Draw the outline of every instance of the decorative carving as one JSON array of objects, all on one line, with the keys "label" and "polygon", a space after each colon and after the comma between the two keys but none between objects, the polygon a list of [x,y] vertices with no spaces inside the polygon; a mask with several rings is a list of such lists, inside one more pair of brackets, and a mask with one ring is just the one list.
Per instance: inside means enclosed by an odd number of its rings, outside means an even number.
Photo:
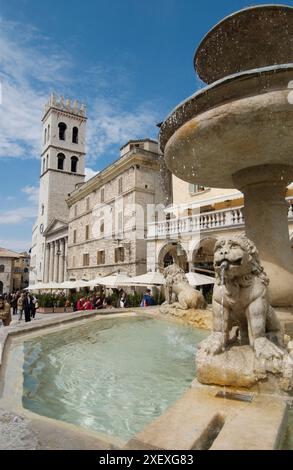
[{"label": "decorative carving", "polygon": [[213,294],[213,333],[199,345],[197,360],[199,371],[199,380],[210,383],[205,370],[205,365],[211,372],[212,357],[216,355],[222,355],[224,360],[218,359],[213,360],[217,371],[213,370],[213,380],[217,383],[229,385],[241,385],[240,374],[247,375],[247,371],[238,370],[239,380],[232,384],[228,377],[227,370],[231,371],[231,364],[227,364],[227,357],[232,361],[233,348],[226,354],[229,349],[235,344],[235,355],[243,354],[245,364],[245,357],[251,356],[251,348],[254,354],[254,367],[255,380],[267,377],[267,371],[287,378],[282,384],[282,388],[289,390],[293,387],[293,361],[284,347],[281,327],[274,310],[269,303],[268,288],[269,280],[260,263],[258,252],[253,242],[246,237],[242,235],[225,239],[221,239],[216,243],[214,251],[214,265],[216,276],[216,281]]}]

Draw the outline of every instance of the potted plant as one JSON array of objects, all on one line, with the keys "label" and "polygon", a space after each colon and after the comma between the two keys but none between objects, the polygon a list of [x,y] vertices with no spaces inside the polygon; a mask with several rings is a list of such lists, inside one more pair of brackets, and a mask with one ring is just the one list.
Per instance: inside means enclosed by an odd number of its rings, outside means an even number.
[{"label": "potted plant", "polygon": [[65,297],[60,296],[62,297],[56,297],[54,304],[54,313],[64,313],[65,309],[65,301],[66,301]]},{"label": "potted plant", "polygon": [[40,294],[38,297],[38,313],[42,313],[44,314],[49,313],[53,313],[54,312],[54,308],[53,297],[51,294]]}]

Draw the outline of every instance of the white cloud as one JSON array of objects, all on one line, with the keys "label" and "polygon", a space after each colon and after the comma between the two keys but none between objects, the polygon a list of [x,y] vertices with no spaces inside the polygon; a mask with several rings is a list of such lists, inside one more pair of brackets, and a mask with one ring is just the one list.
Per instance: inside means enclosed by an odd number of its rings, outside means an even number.
[{"label": "white cloud", "polygon": [[28,201],[29,201],[35,204],[38,204],[39,192],[39,187],[35,186],[24,186],[26,187],[22,188],[22,191],[28,195]]},{"label": "white cloud", "polygon": [[31,240],[23,239],[11,239],[1,238],[0,241],[0,246],[9,249],[13,251],[20,252],[27,250],[28,251],[31,245]]},{"label": "white cloud", "polygon": [[117,147],[119,148],[129,140],[139,138],[152,137],[156,130],[155,124],[159,119],[159,115],[149,103],[143,103],[133,111],[125,109],[119,100],[109,99],[105,99],[101,97],[95,99],[92,113],[93,117],[88,122],[87,138],[88,154],[90,160],[94,160],[101,155],[113,151],[113,146],[116,146],[116,157],[118,157]]},{"label": "white cloud", "polygon": [[0,77],[2,92],[2,102],[0,106],[0,157],[38,158],[40,153],[41,135],[41,114],[50,90],[59,83],[60,88],[66,79],[63,71],[68,62],[65,58],[55,52],[51,45],[49,46],[46,38],[40,36],[37,30],[25,25],[12,22],[1,21],[0,34]]},{"label": "white cloud", "polygon": [[28,219],[34,219],[36,216],[36,206],[23,206],[25,207],[20,207],[0,212],[0,225],[12,225],[19,224],[23,222]]},{"label": "white cloud", "polygon": [[93,177],[100,172],[98,171],[96,171],[88,167],[86,167],[85,170],[85,181],[87,181]]},{"label": "white cloud", "polygon": [[[134,110],[124,103],[132,103],[131,95],[132,79],[128,71],[121,67],[105,64],[97,64],[91,67],[80,76],[73,72],[75,64],[74,57],[67,56],[64,52],[60,53],[52,38],[43,37],[38,30],[27,25],[2,20],[0,32],[0,81],[2,85],[2,104],[0,104],[0,157],[39,158],[41,146],[41,115],[49,94],[55,88],[59,95],[70,87],[77,89],[80,96],[70,96],[81,100],[84,94],[88,98],[88,129],[87,147],[89,160],[94,161],[103,154],[118,156],[119,147],[132,138],[142,138],[156,134],[155,124],[159,119],[158,104],[141,102]],[[89,90],[95,90],[95,96],[89,96]]]}]

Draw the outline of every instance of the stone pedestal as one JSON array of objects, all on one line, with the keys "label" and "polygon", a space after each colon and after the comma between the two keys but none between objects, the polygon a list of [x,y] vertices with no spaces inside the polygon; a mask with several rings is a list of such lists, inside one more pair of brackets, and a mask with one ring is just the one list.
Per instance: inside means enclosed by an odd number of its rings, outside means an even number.
[{"label": "stone pedestal", "polygon": [[246,234],[256,245],[259,251],[260,257],[266,273],[271,280],[269,285],[271,305],[281,307],[293,305],[293,256],[290,244],[288,228],[288,206],[285,199],[287,185],[293,180],[293,167],[286,165],[276,165],[271,164],[250,167],[239,171],[233,175],[233,180],[237,188],[244,193],[245,203],[244,211]]},{"label": "stone pedestal", "polygon": [[274,358],[265,360],[264,358],[257,359],[255,353],[248,344],[247,346],[234,346],[220,354],[213,355],[207,354],[204,350],[199,349],[196,356],[197,378],[199,382],[203,384],[216,385],[238,388],[253,388],[259,392],[268,393],[277,393],[282,394],[287,392],[291,393],[293,387],[292,376],[293,358],[286,354],[279,360]]}]

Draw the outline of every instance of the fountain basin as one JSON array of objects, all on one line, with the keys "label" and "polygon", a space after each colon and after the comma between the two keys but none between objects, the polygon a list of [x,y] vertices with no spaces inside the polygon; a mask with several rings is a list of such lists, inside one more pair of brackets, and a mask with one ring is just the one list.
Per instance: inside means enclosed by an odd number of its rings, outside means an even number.
[{"label": "fountain basin", "polygon": [[4,377],[3,406],[23,412],[74,424],[81,428],[93,431],[109,440],[126,440],[159,415],[185,391],[189,388],[195,374],[194,356],[197,342],[207,336],[206,332],[174,322],[166,322],[150,316],[131,314],[127,316],[114,315],[89,319],[71,326],[58,328],[56,331],[41,333],[13,340],[9,348],[9,355]]}]

